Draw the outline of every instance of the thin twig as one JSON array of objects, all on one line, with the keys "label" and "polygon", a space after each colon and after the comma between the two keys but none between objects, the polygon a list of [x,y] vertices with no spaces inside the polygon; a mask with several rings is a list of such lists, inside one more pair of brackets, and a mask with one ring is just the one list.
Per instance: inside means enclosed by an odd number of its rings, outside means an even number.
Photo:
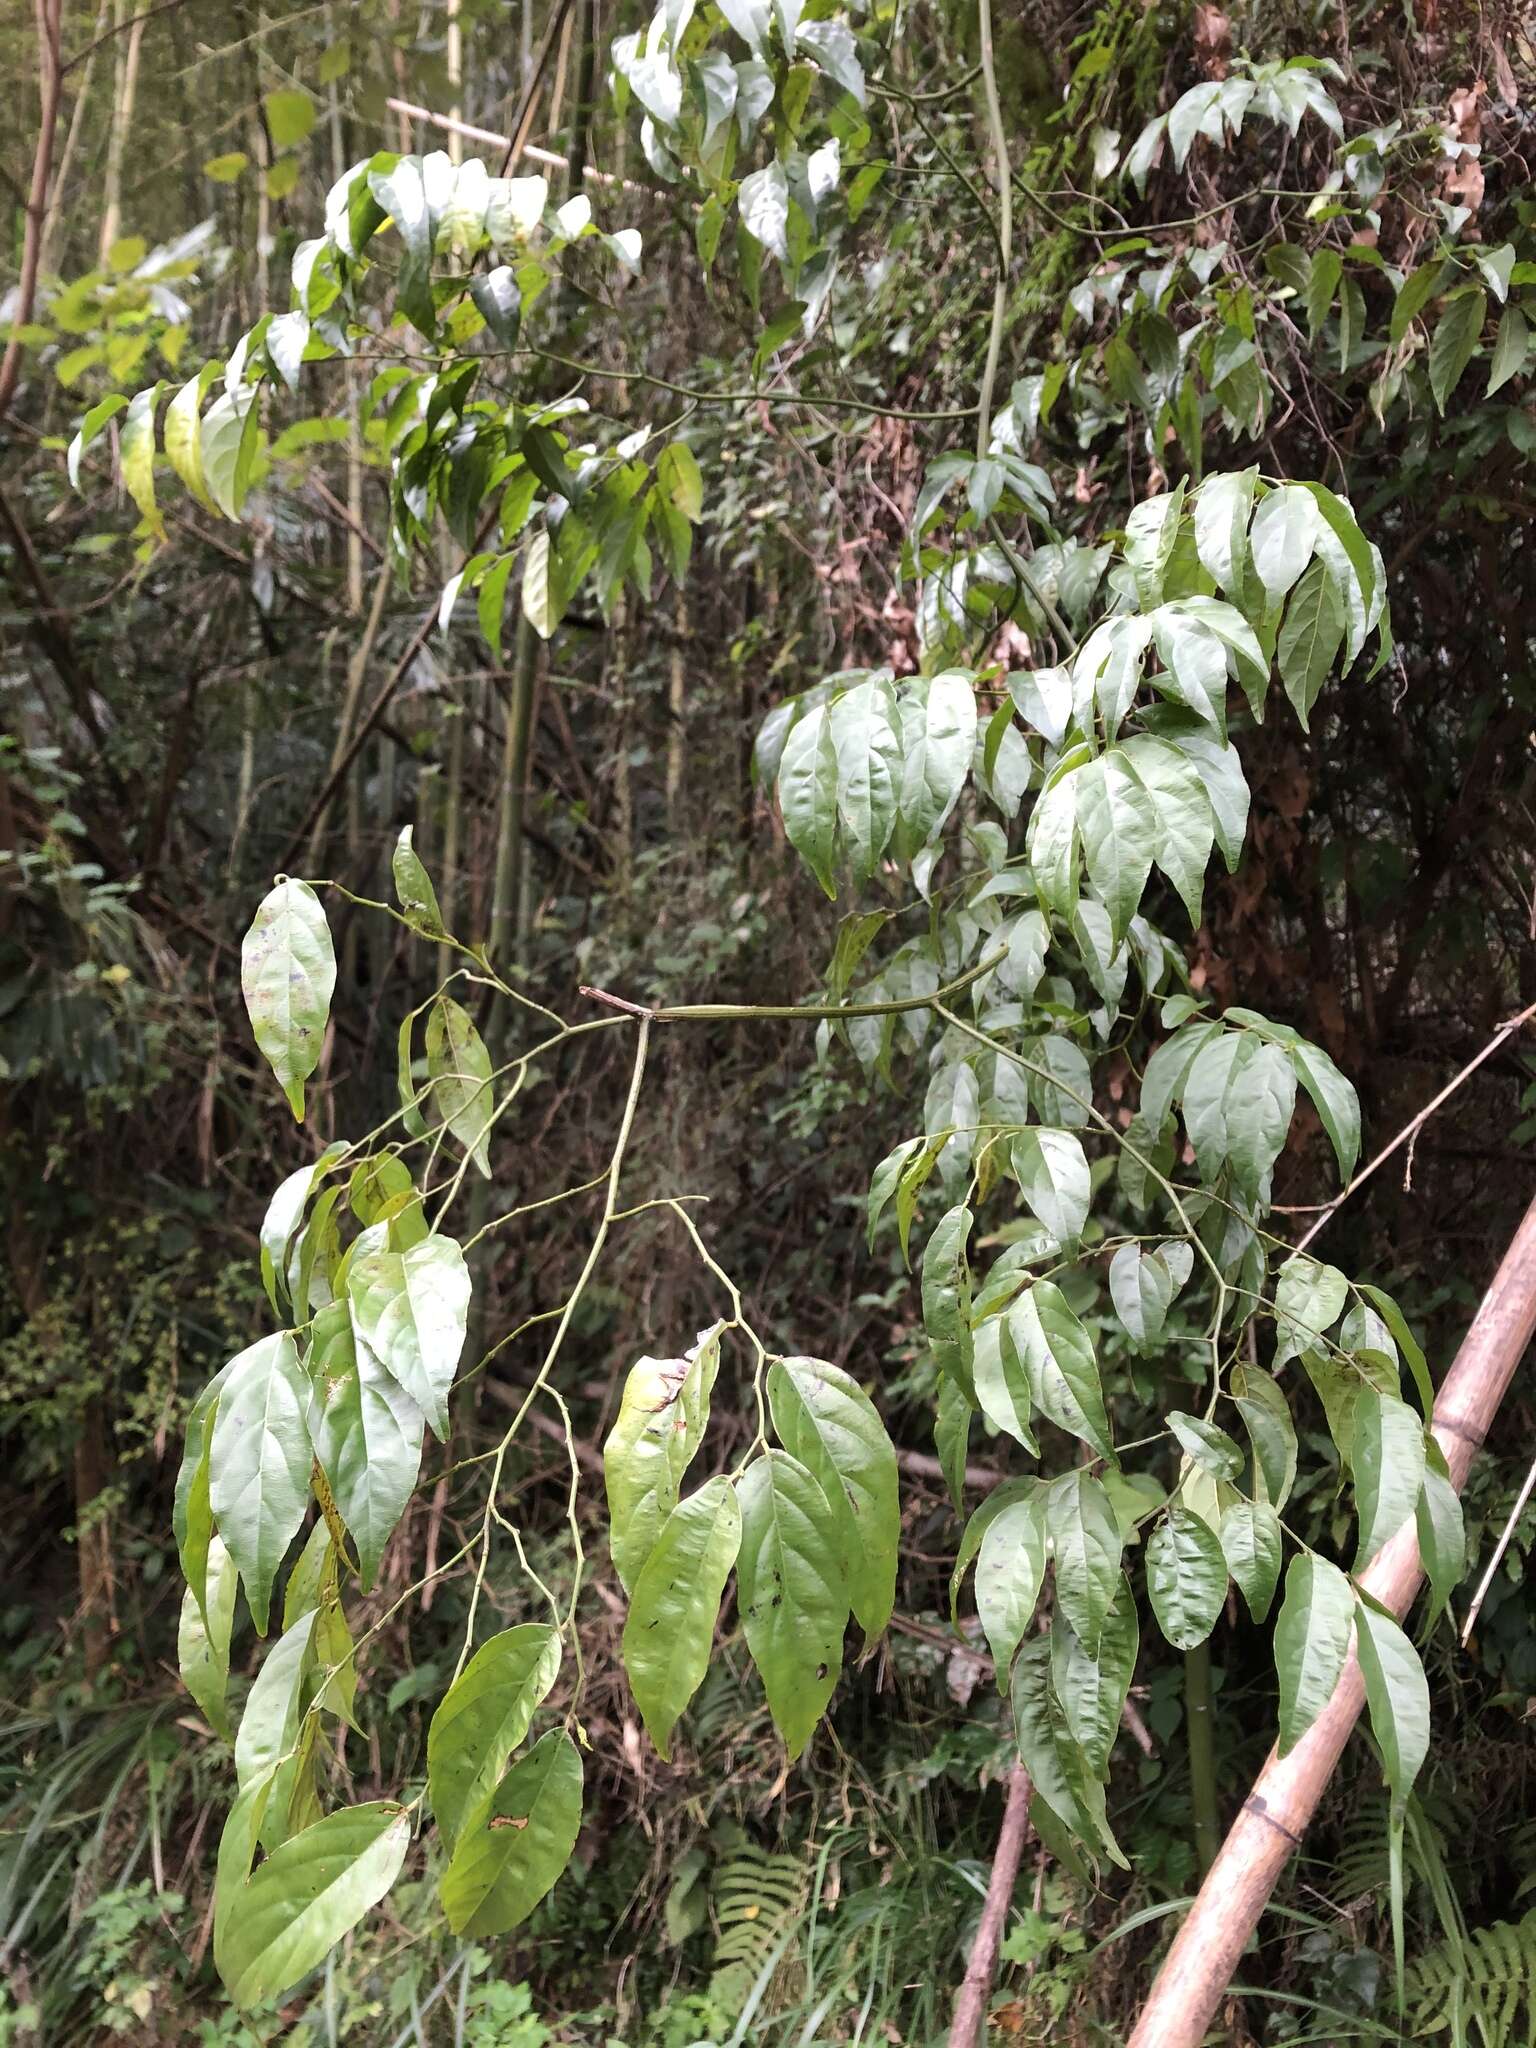
[{"label": "thin twig", "polygon": [[1417,1133],[1420,1128],[1511,1036],[1536,1015],[1536,1004],[1532,1004],[1501,1026],[1488,1043],[1428,1104],[1424,1106],[1321,1213],[1296,1245],[1297,1253],[1304,1251],[1322,1231],[1335,1214],[1380,1167]]},{"label": "thin twig", "polygon": [[1522,1487],[1471,1602],[1460,1638],[1463,1648],[1468,1644],[1472,1631],[1495,1575],[1510,1545],[1514,1531],[1536,1485],[1536,1460],[1533,1461]]},{"label": "thin twig", "polygon": [[[388,97],[384,104],[390,109],[411,118],[427,122],[450,133],[510,150],[513,142],[506,134],[476,126],[400,98]],[[519,155],[551,168],[570,170],[568,159],[559,152],[524,142]],[[650,188],[587,165],[583,171],[584,178],[594,183],[643,193]]]},{"label": "thin twig", "polygon": [[999,965],[1006,956],[1006,947],[988,956],[956,980],[929,993],[902,999],[858,1004],[818,1005],[757,1005],[701,1004],[651,1009],[591,986],[583,986],[579,993],[612,1007],[657,1023],[748,1020],[752,1019],[831,1020],[900,1014],[939,1005]]}]

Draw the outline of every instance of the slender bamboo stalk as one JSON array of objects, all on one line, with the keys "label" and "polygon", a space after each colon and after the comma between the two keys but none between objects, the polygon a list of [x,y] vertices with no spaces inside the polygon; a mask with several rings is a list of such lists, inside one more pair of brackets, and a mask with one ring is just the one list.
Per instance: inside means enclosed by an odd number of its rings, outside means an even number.
[{"label": "slender bamboo stalk", "polygon": [[39,123],[30,188],[26,204],[22,259],[11,338],[0,361],[0,414],[9,406],[19,380],[22,363],[21,328],[30,320],[36,289],[43,227],[47,206],[60,99],[60,24],[61,0],[34,0],[38,41]]},{"label": "slender bamboo stalk", "polygon": [[516,630],[510,700],[506,713],[501,768],[501,783],[490,929],[490,956],[502,966],[520,961],[524,936],[520,914],[521,881],[525,858],[523,840],[532,704],[538,642],[534,629],[520,610]]},{"label": "slender bamboo stalk", "polygon": [[[1261,1770],[1156,1979],[1128,2048],[1197,2048],[1290,1853],[1297,1847],[1364,1704],[1364,1684],[1352,1653],[1332,1699],[1309,1731],[1284,1759],[1272,1752]],[[1536,1326],[1536,1207],[1533,1200],[1494,1277],[1436,1399],[1432,1429],[1446,1456],[1452,1482],[1460,1490]],[[1397,1616],[1405,1612],[1423,1576],[1415,1528],[1411,1523],[1386,1545],[1359,1580],[1362,1588]]]},{"label": "slender bamboo stalk", "polygon": [[1202,1877],[1211,1867],[1220,1847],[1220,1825],[1215,1772],[1211,1704],[1211,1670],[1208,1640],[1185,1653],[1185,1703],[1187,1750],[1191,1781],[1193,1843]]},{"label": "slender bamboo stalk", "polygon": [[314,814],[307,836],[307,858],[311,869],[320,866],[329,817],[330,801],[361,748],[350,739],[356,719],[357,707],[383,617],[390,577],[388,559],[377,569],[373,599],[359,639],[350,660],[344,700],[333,749],[331,768],[320,805]]},{"label": "slender bamboo stalk", "polygon": [[[47,275],[52,267],[54,237],[60,220],[70,171],[82,133],[96,66],[96,45],[106,29],[111,13],[110,0],[101,0],[96,19],[93,44],[88,47],[52,189],[42,217],[38,250],[38,274]],[[40,68],[48,60],[40,54]]]},{"label": "slender bamboo stalk", "polygon": [[[124,152],[133,121],[144,20],[144,13],[137,0],[131,0],[133,12],[126,40],[119,45],[114,100],[103,181],[104,200],[99,241],[99,261],[105,266],[111,249],[119,237],[121,221],[121,187]],[[116,20],[120,25],[124,14],[119,10]]]},{"label": "slender bamboo stalk", "polygon": [[685,735],[686,679],[684,651],[689,631],[689,619],[685,587],[680,580],[675,601],[675,622],[677,637],[671,650],[668,699],[668,722],[665,777],[665,798],[669,828],[676,829],[680,819],[686,759]]}]

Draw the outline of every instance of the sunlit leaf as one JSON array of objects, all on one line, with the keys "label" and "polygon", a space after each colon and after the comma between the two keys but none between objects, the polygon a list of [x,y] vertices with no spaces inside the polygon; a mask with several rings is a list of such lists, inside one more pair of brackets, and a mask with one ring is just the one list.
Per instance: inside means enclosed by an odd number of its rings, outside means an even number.
[{"label": "sunlit leaf", "polygon": [[304,882],[283,878],[260,904],[242,946],[242,989],[256,1042],[272,1069],[297,1119],[304,1120],[304,1083],[318,1066],[336,977],[336,962],[328,925],[315,892]]}]

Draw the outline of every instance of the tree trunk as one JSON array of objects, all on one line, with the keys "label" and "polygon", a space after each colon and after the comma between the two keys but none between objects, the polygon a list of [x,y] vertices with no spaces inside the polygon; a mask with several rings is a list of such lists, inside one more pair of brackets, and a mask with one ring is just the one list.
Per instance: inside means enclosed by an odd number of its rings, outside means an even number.
[{"label": "tree trunk", "polygon": [[1028,1815],[1032,1786],[1024,1767],[1016,1763],[1010,1772],[1004,1817],[983,1910],[955,2007],[948,2048],[974,2048],[982,2040],[987,2007],[1023,1850],[1030,1832]]},{"label": "tree trunk", "polygon": [[[1157,1977],[1128,2048],[1198,2048],[1283,1868],[1302,1836],[1364,1704],[1363,1680],[1353,1651],[1332,1698],[1314,1725],[1284,1759],[1271,1751]],[[1536,1326],[1536,1206],[1531,1203],[1440,1389],[1432,1429],[1446,1456],[1452,1482],[1459,1491]],[[1399,1618],[1407,1610],[1423,1574],[1412,1522],[1386,1545],[1360,1578],[1362,1588]]]}]

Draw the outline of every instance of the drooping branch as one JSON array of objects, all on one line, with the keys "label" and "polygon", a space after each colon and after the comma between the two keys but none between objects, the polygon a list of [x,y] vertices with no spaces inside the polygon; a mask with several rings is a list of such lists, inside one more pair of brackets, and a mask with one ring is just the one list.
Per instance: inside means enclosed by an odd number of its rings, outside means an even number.
[{"label": "drooping branch", "polygon": [[[1298,1846],[1364,1704],[1364,1683],[1353,1652],[1328,1706],[1286,1757],[1270,1753],[1158,1975],[1128,2048],[1197,2048],[1284,1866]],[[1433,1427],[1458,1492],[1536,1327],[1536,1206],[1532,1201],[1436,1397]],[[1416,1531],[1411,1522],[1385,1546],[1359,1580],[1362,1589],[1397,1617],[1406,1612],[1423,1576]]]},{"label": "drooping branch", "polygon": [[31,181],[25,208],[22,258],[10,338],[0,362],[0,416],[8,409],[20,376],[24,330],[31,319],[38,279],[40,250],[45,220],[60,100],[60,27],[62,0],[34,0],[37,30],[40,111]]}]

